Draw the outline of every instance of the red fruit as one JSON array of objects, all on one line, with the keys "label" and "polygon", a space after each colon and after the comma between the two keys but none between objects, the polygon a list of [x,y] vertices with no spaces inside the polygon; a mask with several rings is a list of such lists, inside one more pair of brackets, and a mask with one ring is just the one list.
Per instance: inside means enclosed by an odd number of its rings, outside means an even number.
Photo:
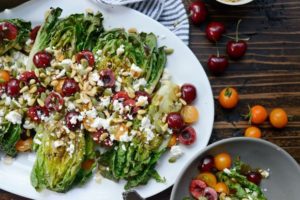
[{"label": "red fruit", "polygon": [[70,130],[74,131],[80,128],[81,124],[81,120],[79,120],[80,113],[75,111],[71,111],[67,113],[65,117],[65,121],[66,125]]},{"label": "red fruit", "polygon": [[170,128],[174,130],[179,130],[183,128],[184,124],[184,122],[182,116],[178,113],[172,112],[174,113],[169,113],[166,120],[167,120],[168,126]]},{"label": "red fruit", "polygon": [[33,41],[35,41],[36,37],[41,26],[39,25],[35,27],[31,30],[30,35],[30,39]]},{"label": "red fruit", "polygon": [[43,115],[46,116],[50,115],[49,114],[48,110],[44,107],[38,106],[33,106],[28,108],[27,115],[32,121],[36,122],[40,122]]},{"label": "red fruit", "polygon": [[94,66],[95,61],[93,53],[87,50],[82,50],[84,51],[79,52],[76,57],[77,63],[81,63],[81,60],[84,59],[88,61],[89,65],[90,66]]},{"label": "red fruit", "polygon": [[256,183],[254,184],[259,185],[261,181],[262,177],[262,175],[258,172],[251,172],[247,174],[247,179],[251,182]]},{"label": "red fruit", "polygon": [[40,94],[46,91],[46,88],[42,86],[38,86],[37,91],[38,94]]},{"label": "red fruit", "polygon": [[245,55],[247,48],[247,44],[246,42],[241,40],[237,41],[234,41],[232,40],[227,43],[227,53],[231,59],[238,59]]},{"label": "red fruit", "polygon": [[9,40],[13,40],[17,38],[18,32],[18,28],[14,25],[12,23],[6,22],[0,22],[0,41],[4,40],[5,39]]},{"label": "red fruit", "polygon": [[193,23],[197,25],[205,21],[207,16],[207,10],[205,5],[206,4],[201,1],[194,1],[196,2],[192,2],[189,7],[190,17]]},{"label": "red fruit", "polygon": [[127,93],[128,92],[122,91],[120,91],[115,94],[114,95],[112,99],[113,100],[121,100],[125,101],[129,99],[130,99],[130,98]]},{"label": "red fruit", "polygon": [[135,100],[131,99],[127,99],[129,100],[124,101],[124,106],[128,106],[132,107],[135,106],[135,102],[136,104]]},{"label": "red fruit", "polygon": [[190,104],[191,103],[196,99],[197,93],[195,86],[194,86],[191,84],[186,84],[182,85],[181,89],[181,93],[182,97],[186,102],[186,103]]},{"label": "red fruit", "polygon": [[52,59],[52,55],[47,52],[43,51],[39,51],[41,52],[38,52],[34,55],[33,60],[34,65],[38,68],[45,68],[51,65],[50,64],[50,63]]},{"label": "red fruit", "polygon": [[24,84],[29,84],[30,80],[34,79],[37,83],[38,81],[38,80],[37,76],[36,76],[34,71],[26,71],[21,74],[19,79],[20,81],[26,83]]},{"label": "red fruit", "polygon": [[211,187],[207,187],[204,189],[203,196],[208,200],[218,200],[218,196],[216,191],[212,188]]},{"label": "red fruit", "polygon": [[210,40],[211,42],[215,42],[219,41],[223,33],[225,33],[225,27],[223,23],[217,22],[210,22],[206,28],[206,35],[209,41]]},{"label": "red fruit", "polygon": [[224,72],[227,68],[229,64],[227,58],[223,56],[219,56],[213,55],[209,57],[207,65],[208,65],[208,68],[213,74],[218,75]]},{"label": "red fruit", "polygon": [[9,96],[14,97],[18,96],[20,91],[20,84],[19,80],[18,80],[14,78],[10,79],[6,86],[6,91]]},{"label": "red fruit", "polygon": [[102,129],[98,130],[97,131],[97,132],[92,133],[92,139],[97,143],[103,145],[101,146],[110,147],[114,144],[113,143],[108,136],[105,140],[104,138],[104,141],[100,141],[100,137],[105,131]]},{"label": "red fruit", "polygon": [[214,158],[210,155],[206,156],[201,160],[199,167],[198,165],[198,169],[202,172],[208,172],[212,171],[212,170],[214,167]]},{"label": "red fruit", "polygon": [[55,92],[53,92],[48,95],[48,96],[45,100],[45,107],[50,111],[54,111],[52,110],[59,111],[62,109],[64,103],[64,99],[61,96],[61,95]]},{"label": "red fruit", "polygon": [[227,53],[231,59],[238,59],[245,55],[247,48],[247,43],[245,41],[241,40],[239,40],[239,35],[238,33],[239,29],[239,25],[241,22],[241,20],[239,20],[237,24],[236,31],[236,33],[235,40],[232,40],[227,43]]},{"label": "red fruit", "polygon": [[178,137],[180,143],[187,145],[190,145],[194,143],[196,139],[196,132],[193,127],[187,127],[183,129],[180,133]]},{"label": "red fruit", "polygon": [[115,84],[115,77],[113,71],[110,69],[104,69],[106,70],[102,70],[100,73],[100,78],[104,84],[104,87],[110,88],[114,86]]},{"label": "red fruit", "polygon": [[205,188],[207,187],[205,183],[206,182],[200,181],[202,180],[198,180],[194,179],[196,180],[192,180],[190,184],[189,189],[190,192],[194,198],[198,199],[203,196]]},{"label": "red fruit", "polygon": [[66,80],[65,78],[62,88],[62,94],[65,96],[70,96],[74,94],[80,90],[80,89],[77,82],[72,78],[67,78]]}]

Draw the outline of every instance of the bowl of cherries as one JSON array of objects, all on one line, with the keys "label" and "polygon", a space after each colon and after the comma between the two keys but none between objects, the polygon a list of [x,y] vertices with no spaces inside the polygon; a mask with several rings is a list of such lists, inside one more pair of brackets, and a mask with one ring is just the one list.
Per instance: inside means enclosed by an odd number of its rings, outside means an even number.
[{"label": "bowl of cherries", "polygon": [[241,137],[236,137],[223,140],[212,144],[197,154],[182,170],[179,174],[172,191],[171,200],[241,200],[292,199],[299,199],[300,168],[298,163],[285,151],[279,147],[271,143],[264,140]]}]

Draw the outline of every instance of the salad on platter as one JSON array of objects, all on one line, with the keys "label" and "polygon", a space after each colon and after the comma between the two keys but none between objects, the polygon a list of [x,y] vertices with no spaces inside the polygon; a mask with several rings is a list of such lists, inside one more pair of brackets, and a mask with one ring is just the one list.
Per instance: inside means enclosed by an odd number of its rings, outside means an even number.
[{"label": "salad on platter", "polygon": [[36,151],[35,161],[31,174],[31,184],[37,190],[47,189],[58,192],[66,192],[74,186],[83,184],[95,173],[99,173],[103,176],[114,181],[126,180],[125,190],[146,184],[151,179],[161,182],[166,181],[155,169],[158,160],[167,151],[171,151],[170,163],[175,162],[183,153],[180,145],[192,145],[196,139],[196,132],[191,125],[199,119],[197,108],[191,105],[196,98],[197,92],[194,86],[187,83],[180,86],[172,81],[166,69],[167,55],[173,51],[165,47],[158,47],[156,34],[139,32],[135,29],[125,30],[121,28],[106,30],[103,26],[103,15],[98,13],[74,14],[61,18],[62,8],[51,8],[47,13],[43,24],[32,29],[31,23],[20,19],[0,19],[0,151],[10,157],[15,157],[20,153]]}]

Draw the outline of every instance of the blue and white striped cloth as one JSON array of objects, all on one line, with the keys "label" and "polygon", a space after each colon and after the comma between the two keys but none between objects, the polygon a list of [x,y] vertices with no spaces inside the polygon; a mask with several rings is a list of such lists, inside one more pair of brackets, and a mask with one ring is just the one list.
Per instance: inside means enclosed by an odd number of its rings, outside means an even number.
[{"label": "blue and white striped cloth", "polygon": [[184,43],[188,45],[189,41],[189,23],[187,14],[183,4],[182,0],[96,0],[100,2],[113,5],[124,5],[128,7],[132,8],[141,12],[156,20],[168,28],[178,36]]}]

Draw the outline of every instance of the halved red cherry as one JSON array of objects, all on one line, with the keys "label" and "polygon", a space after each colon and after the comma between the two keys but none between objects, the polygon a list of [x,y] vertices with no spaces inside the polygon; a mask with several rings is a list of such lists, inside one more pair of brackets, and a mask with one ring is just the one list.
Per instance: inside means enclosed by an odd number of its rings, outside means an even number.
[{"label": "halved red cherry", "polygon": [[211,187],[207,187],[204,189],[203,196],[208,200],[218,200],[218,196],[216,191],[212,188]]},{"label": "halved red cherry", "polygon": [[17,38],[18,32],[18,28],[14,25],[11,23],[7,22],[4,22],[0,23],[0,41],[4,39],[11,40],[15,40]]},{"label": "halved red cherry", "polygon": [[113,71],[110,69],[104,69],[106,70],[102,70],[100,73],[100,78],[104,84],[104,87],[110,88],[114,86],[115,84],[115,77]]},{"label": "halved red cherry", "polygon": [[74,94],[80,90],[78,83],[72,78],[67,78],[66,80],[65,78],[62,88],[62,94],[65,96],[70,96]]},{"label": "halved red cherry", "polygon": [[34,79],[37,83],[38,81],[38,79],[34,71],[26,71],[21,74],[19,79],[20,81],[26,83],[24,84],[29,84],[30,80]]},{"label": "halved red cherry", "polygon": [[62,109],[64,102],[64,100],[61,95],[55,92],[51,92],[45,100],[45,104],[46,108],[50,111],[60,111]]},{"label": "halved red cherry", "polygon": [[49,67],[52,59],[52,55],[50,53],[43,51],[39,51],[41,52],[38,52],[34,55],[33,60],[34,65],[38,68],[44,68]]},{"label": "halved red cherry", "polygon": [[39,106],[33,106],[28,108],[27,115],[32,121],[36,122],[40,122],[42,118],[42,116],[48,116],[49,114],[48,110],[47,109],[47,108]]},{"label": "halved red cherry", "polygon": [[81,124],[81,120],[79,119],[80,115],[80,113],[75,111],[71,111],[67,113],[65,117],[65,122],[67,126],[70,130],[74,131],[80,128]]},{"label": "halved red cherry", "polygon": [[46,91],[46,88],[42,86],[38,86],[37,91],[38,94],[40,94]]},{"label": "halved red cherry", "polygon": [[113,100],[121,100],[125,101],[129,99],[130,99],[130,98],[127,93],[128,92],[122,91],[120,91],[115,94],[114,95],[112,99]]},{"label": "halved red cherry", "polygon": [[105,133],[104,129],[100,129],[96,131],[97,132],[92,133],[92,139],[97,143],[103,145],[101,146],[110,147],[113,145],[113,141],[110,141],[112,140],[108,137],[107,137],[102,141],[101,142],[100,138],[103,133]]},{"label": "halved red cherry", "polygon": [[172,112],[174,113],[169,113],[166,120],[167,120],[168,126],[170,128],[174,130],[179,130],[183,128],[184,124],[184,122],[182,116],[181,117],[180,113]]},{"label": "halved red cherry", "polygon": [[184,128],[179,134],[178,138],[180,143],[187,145],[190,145],[194,143],[196,139],[196,130],[195,132],[194,128],[189,126],[189,127]]},{"label": "halved red cherry", "polygon": [[95,61],[93,53],[87,50],[84,50],[80,52],[76,55],[76,59],[77,63],[79,63],[80,64],[82,59],[84,59],[88,61],[89,65],[90,66],[94,66]]},{"label": "halved red cherry", "polygon": [[6,86],[6,91],[9,96],[14,97],[18,96],[20,93],[20,81],[14,78],[12,79],[10,79]]},{"label": "halved red cherry", "polygon": [[149,105],[151,103],[152,99],[150,95],[146,92],[142,91],[136,91],[135,94],[135,100],[137,101],[140,96],[144,96],[147,97],[148,103]]},{"label": "halved red cherry", "polygon": [[194,179],[194,180],[191,181],[189,188],[190,193],[191,193],[194,198],[198,199],[203,196],[204,192],[204,191],[207,186],[204,181]]},{"label": "halved red cherry", "polygon": [[41,26],[39,25],[35,27],[31,30],[30,35],[30,39],[33,41],[35,41],[36,37]]}]

